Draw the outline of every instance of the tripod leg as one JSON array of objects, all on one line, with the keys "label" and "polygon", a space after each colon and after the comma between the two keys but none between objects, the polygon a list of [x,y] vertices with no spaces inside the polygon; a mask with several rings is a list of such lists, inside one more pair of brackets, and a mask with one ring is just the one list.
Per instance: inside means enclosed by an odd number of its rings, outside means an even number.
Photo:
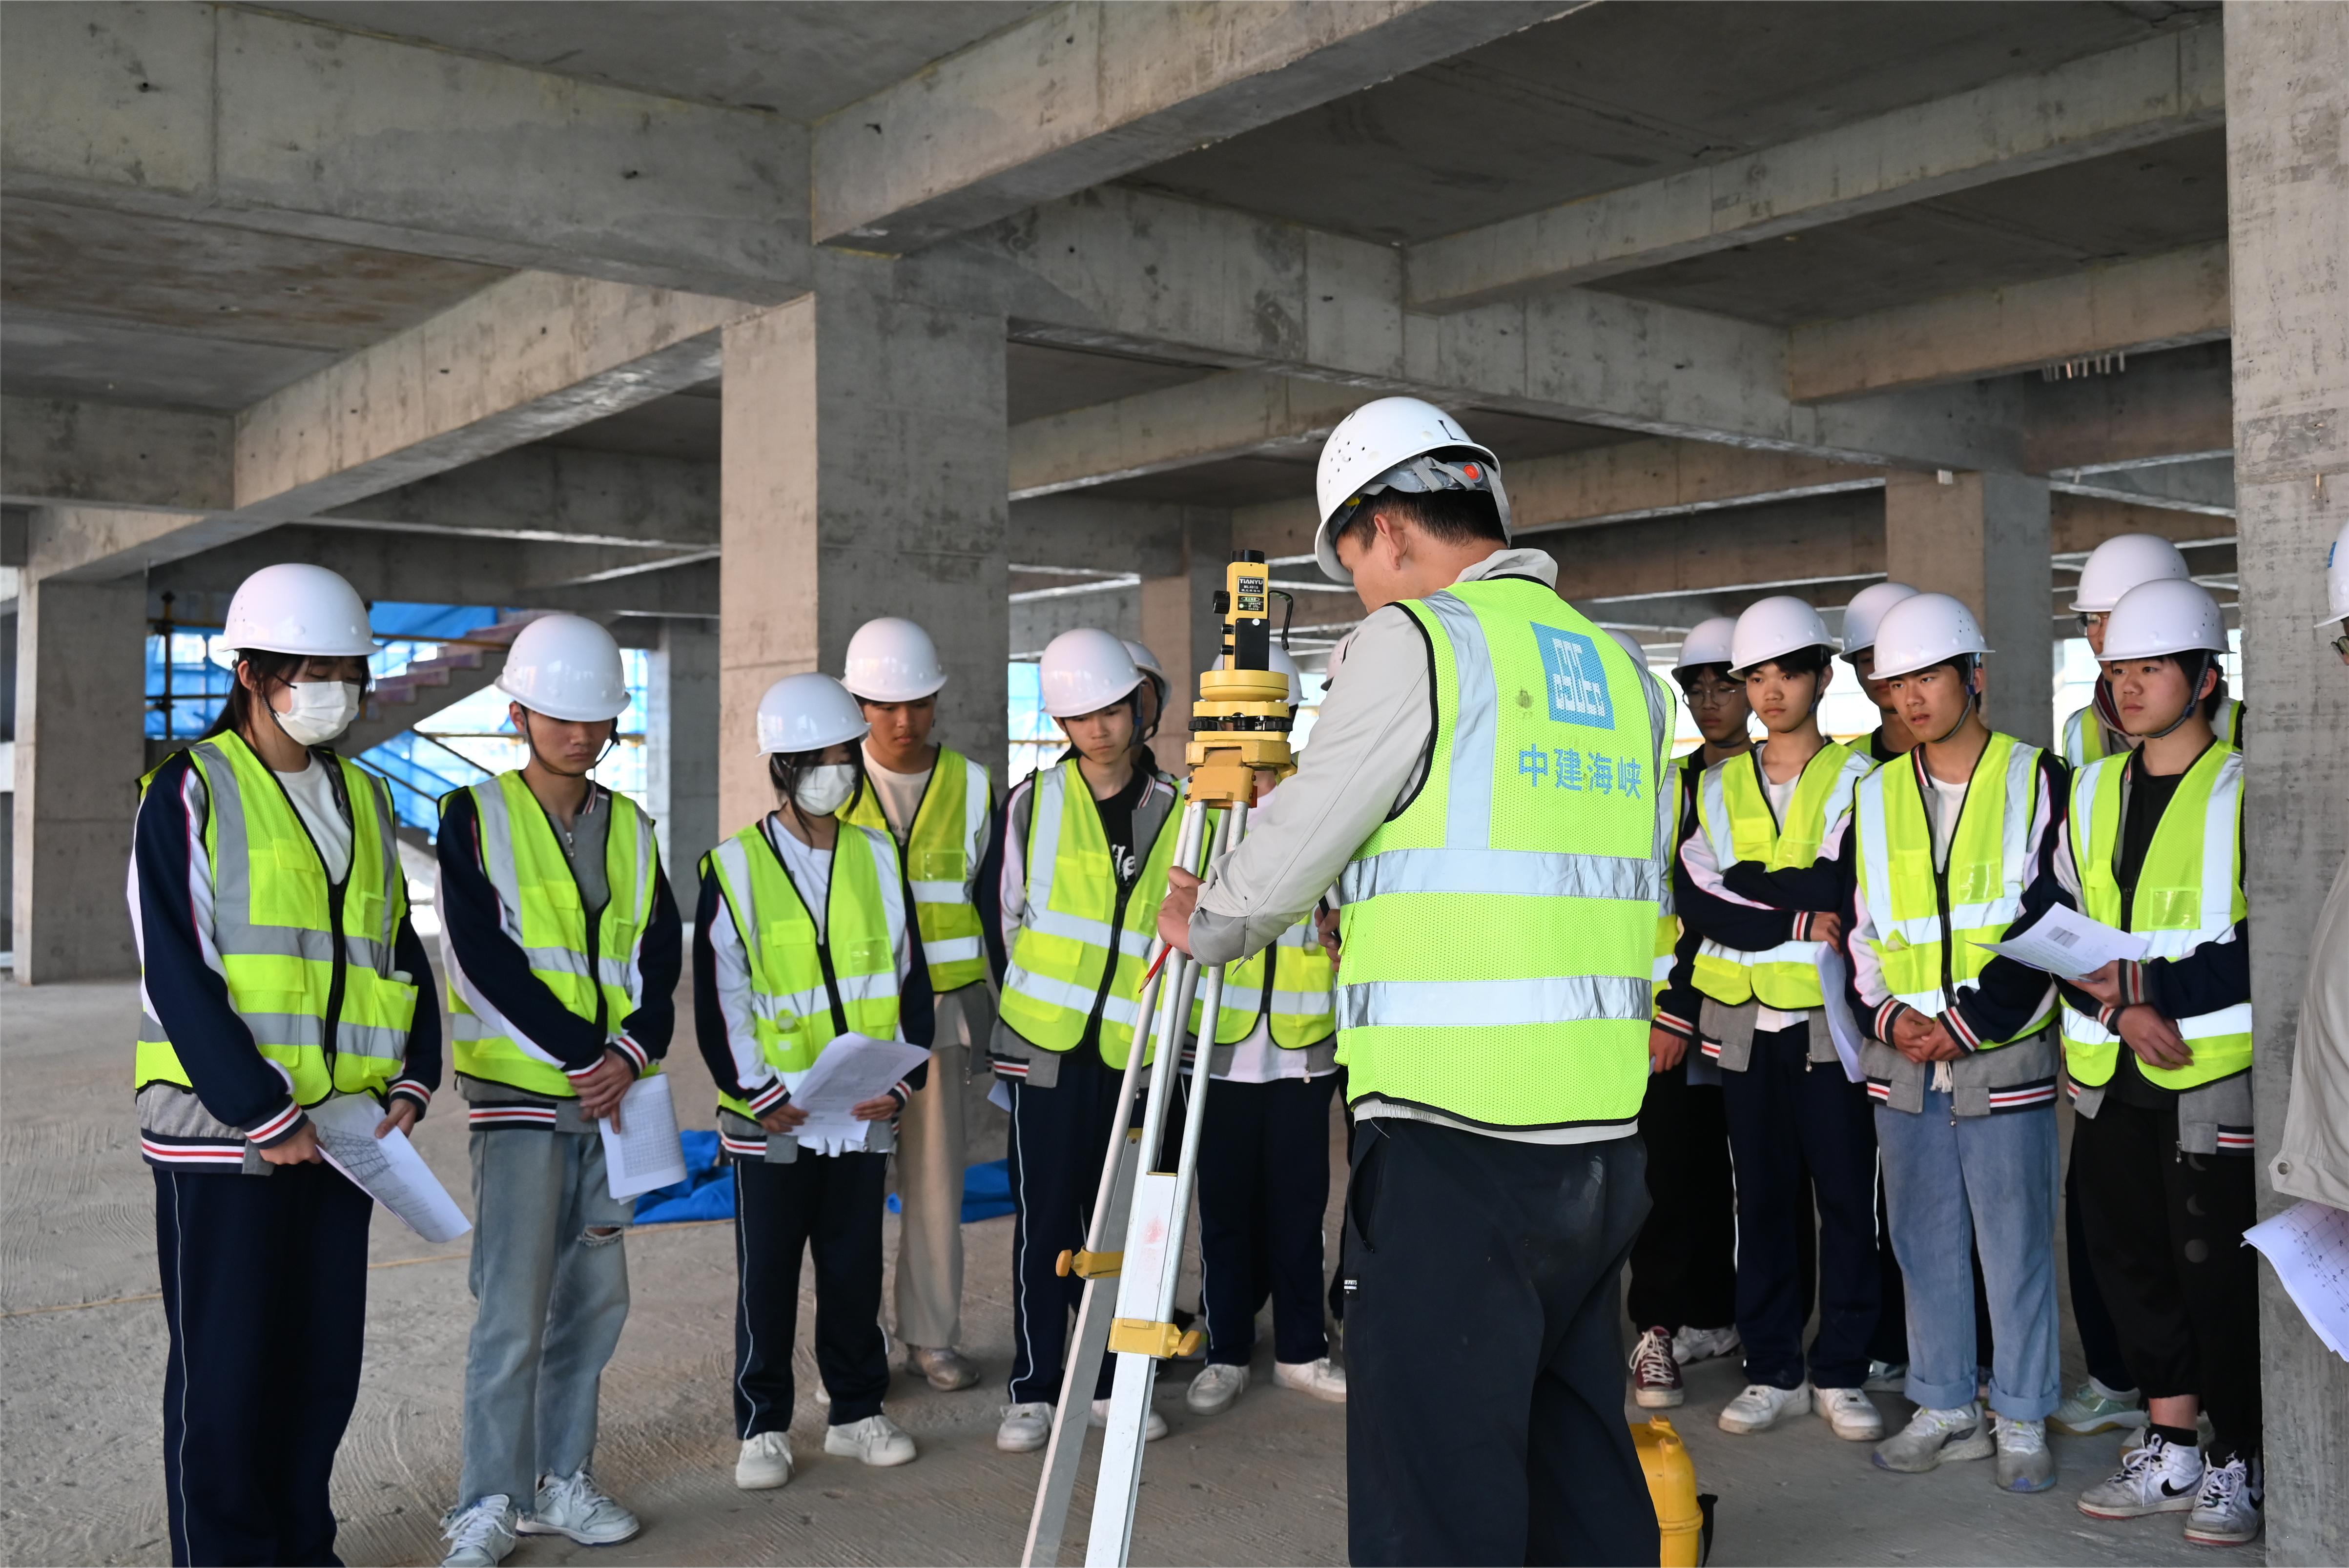
[{"label": "tripod leg", "polygon": [[[1114,1276],[1086,1279],[1069,1355],[1064,1364],[1061,1394],[1021,1561],[1023,1568],[1053,1568],[1058,1562],[1070,1503],[1079,1472],[1094,1387],[1106,1347],[1118,1292]],[[1126,1232],[1134,1174],[1141,1160],[1139,1134],[1120,1127],[1111,1142],[1088,1231],[1087,1251],[1099,1251]],[[1137,1003],[1139,1028],[1124,1070],[1119,1101],[1123,1119],[1130,1111],[1155,1031],[1161,995],[1171,995],[1179,1004],[1178,1017],[1188,1016],[1190,975],[1181,954],[1168,953],[1157,975],[1145,983]],[[1186,867],[1195,863],[1205,826],[1205,808],[1191,807],[1178,831],[1177,861]]]}]

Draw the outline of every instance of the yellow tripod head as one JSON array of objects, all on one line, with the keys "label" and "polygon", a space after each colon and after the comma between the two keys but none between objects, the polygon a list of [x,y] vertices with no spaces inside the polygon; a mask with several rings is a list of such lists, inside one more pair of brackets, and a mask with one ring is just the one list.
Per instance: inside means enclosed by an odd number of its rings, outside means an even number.
[{"label": "yellow tripod head", "polygon": [[1227,668],[1205,670],[1199,677],[1199,697],[1193,706],[1185,755],[1191,770],[1185,794],[1190,803],[1229,808],[1251,803],[1257,769],[1269,769],[1281,778],[1296,771],[1288,737],[1293,719],[1287,676],[1268,668],[1271,645],[1269,571],[1262,551],[1236,551],[1227,569],[1226,586],[1216,595],[1215,608],[1226,623],[1222,647]]}]

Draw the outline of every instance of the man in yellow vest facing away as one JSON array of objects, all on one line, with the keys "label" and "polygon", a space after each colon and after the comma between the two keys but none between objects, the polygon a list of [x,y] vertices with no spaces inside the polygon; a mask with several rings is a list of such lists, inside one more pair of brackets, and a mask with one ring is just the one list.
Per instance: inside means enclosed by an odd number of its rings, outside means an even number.
[{"label": "man in yellow vest facing away", "polygon": [[[2129,590],[2110,613],[2101,661],[2117,716],[2137,746],[2095,762],[2075,774],[2055,873],[2090,919],[2147,937],[2147,955],[2063,985],[2062,1033],[2075,1108],[2075,1169],[2088,1251],[2130,1366],[2148,1399],[2146,1441],[2125,1454],[2119,1470],[2081,1494],[2080,1511],[2100,1520],[2182,1511],[2187,1540],[2213,1546],[2249,1542],[2261,1529],[2261,1401],[2256,1262],[2239,1239],[2254,1220],[2251,994],[2241,858],[2243,757],[2213,732],[2207,708],[2227,639],[2222,614],[2205,589],[2179,579],[2158,579]],[[2209,1449],[2199,1448],[2197,1418],[2207,1412],[2213,1428]]]},{"label": "man in yellow vest facing away", "polygon": [[992,784],[983,765],[930,740],[938,693],[948,681],[930,636],[910,619],[886,617],[867,622],[850,639],[842,680],[872,728],[864,739],[863,784],[841,819],[895,837],[935,999],[936,1044],[927,1078],[903,1113],[894,1158],[903,1210],[895,1284],[897,1331],[911,1369],[942,1390],[975,1386],[979,1371],[958,1349],[963,1270],[961,1205],[969,1119],[989,1115],[972,1096],[973,1050],[984,1052],[995,1014],[977,901],[977,879],[992,835]]},{"label": "man in yellow vest facing away", "polygon": [[[2052,867],[2067,775],[2057,760],[1983,723],[1981,659],[1990,649],[1971,611],[1946,594],[1918,594],[1893,607],[1876,631],[1874,665],[1918,743],[1857,785],[1850,836],[1857,881],[1850,953],[1860,999],[1871,1012],[1863,1059],[1881,1155],[1891,1242],[1905,1275],[1909,1359],[1904,1393],[1920,1407],[1905,1428],[1878,1446],[1878,1468],[1914,1473],[1995,1452],[1994,1482],[2007,1491],[2041,1492],[2055,1484],[2044,1425],[2061,1396],[2054,1226],[2057,1160],[2053,987],[2046,974],[1982,947],[2031,924],[2062,898]],[[1993,1331],[1988,1417],[1976,1399],[1979,1366],[1971,1256],[1979,1256]]]},{"label": "man in yellow vest facing away", "polygon": [[1558,596],[1551,556],[1513,547],[1497,460],[1440,409],[1396,397],[1360,408],[1334,431],[1319,459],[1318,561],[1330,579],[1353,584],[1369,615],[1341,647],[1301,770],[1273,794],[1250,836],[1200,882],[1177,873],[1158,929],[1206,964],[1234,964],[1271,946],[1336,883],[1342,902],[1335,1015],[1357,1129],[1346,1241],[1350,1549],[1356,1563],[1654,1561],[1657,1523],[1624,1417],[1617,1296],[1623,1262],[1649,1208],[1638,1119],[1650,1064],[1651,966],[1669,849],[1667,696],[1644,669]]},{"label": "man in yellow vest facing away", "polygon": [[591,781],[629,701],[619,649],[603,626],[574,615],[548,615],[522,630],[496,682],[528,754],[525,765],[444,798],[437,851],[456,1075],[469,1105],[476,1215],[470,1284],[479,1305],[467,1360],[460,1501],[444,1522],[453,1566],[484,1568],[511,1552],[516,1533],[558,1534],[589,1546],[616,1542],[637,1532],[636,1517],[597,1488],[591,1474],[600,1378],[627,1317],[629,1292],[623,1236],[633,1205],[612,1197],[598,1119],[619,1116],[621,1097],[667,1053],[681,960],[681,926],[656,848],[654,825],[629,798]]}]

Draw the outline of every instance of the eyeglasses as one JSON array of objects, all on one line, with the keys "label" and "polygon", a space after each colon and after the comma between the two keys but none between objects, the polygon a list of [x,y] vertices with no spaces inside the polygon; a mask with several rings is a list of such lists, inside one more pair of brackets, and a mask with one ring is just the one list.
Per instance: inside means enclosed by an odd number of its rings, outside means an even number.
[{"label": "eyeglasses", "polygon": [[2079,614],[2076,618],[2081,631],[2085,635],[2106,623],[2108,618],[2107,612],[2088,612]]}]

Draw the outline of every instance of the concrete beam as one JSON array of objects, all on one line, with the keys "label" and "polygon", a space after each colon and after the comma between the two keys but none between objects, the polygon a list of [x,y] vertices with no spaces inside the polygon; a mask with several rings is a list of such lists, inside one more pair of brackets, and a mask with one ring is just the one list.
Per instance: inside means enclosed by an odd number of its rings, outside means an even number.
[{"label": "concrete beam", "polygon": [[1201,513],[1218,510],[1073,494],[1058,494],[1012,502],[1009,515],[1007,549],[1009,562],[1160,576],[1182,570],[1185,528]]},{"label": "concrete beam", "polygon": [[[181,618],[194,621],[197,607],[210,605],[214,615],[225,612],[227,596],[252,572],[274,563],[299,559],[340,572],[367,599],[546,607],[543,594],[576,585],[617,584],[635,576],[653,575],[688,557],[652,556],[639,547],[567,545],[484,537],[449,537],[424,548],[404,534],[296,524],[270,529],[207,551],[160,563],[146,576],[150,591],[171,590],[179,596]],[[625,600],[629,590],[614,586],[613,594]]]},{"label": "concrete beam", "polygon": [[2227,247],[2221,243],[2004,287],[1977,290],[1839,320],[1800,325],[1788,335],[1788,394],[1798,402],[1817,401],[1909,386],[1931,385],[2034,369],[2052,362],[2105,354],[2152,352],[2225,337],[2230,321]]},{"label": "concrete beam", "polygon": [[1391,390],[1540,417],[1868,463],[1920,468],[2013,467],[2021,462],[2019,389],[2002,382],[1920,389],[1818,406],[1795,405],[1785,394],[1785,333],[1772,327],[1604,293],[1572,289],[1439,317],[1403,309],[1401,255],[1391,248],[1298,225],[1111,186],[1029,211],[972,242],[1020,268],[1025,280],[1009,290],[1014,334],[1025,340],[1154,355],[1353,385],[1366,397]]},{"label": "concrete beam", "polygon": [[177,511],[225,509],[233,505],[233,419],[225,415],[20,397],[0,398],[0,501],[23,505],[92,504]]},{"label": "concrete beam", "polygon": [[2216,343],[2172,351],[2131,363],[2122,372],[2048,382],[2027,378],[2020,381],[2023,408],[2023,472],[2069,476],[2098,470],[2124,469],[2233,454],[2234,440],[2230,352]]},{"label": "concrete beam", "polygon": [[1083,2],[1050,6],[819,121],[812,135],[812,202],[815,239],[900,254],[1293,114],[1577,8],[1588,0],[1516,0],[1465,8],[1418,0],[1361,0],[1345,5],[1294,0],[1240,5]]},{"label": "concrete beam", "polygon": [[173,525],[36,534],[32,565],[45,574],[101,578],[129,574],[418,481],[711,379],[719,372],[719,331],[756,308],[736,301],[541,273],[522,273],[495,284],[423,323],[298,381],[237,416],[233,508],[198,514]]},{"label": "concrete beam", "polygon": [[1876,578],[1885,573],[1884,511],[1880,493],[1813,497],[1755,507],[1576,527],[1569,543],[1538,535],[1526,543],[1549,550],[1559,559],[1558,592],[1570,600],[1616,601],[1734,591],[1783,591],[1811,583]]},{"label": "concrete beam", "polygon": [[2056,492],[2092,496],[2152,508],[2202,513],[2232,519],[2237,510],[2233,457],[2224,456],[2116,470],[2097,470],[2053,475],[2050,482]]},{"label": "concrete beam", "polygon": [[1586,284],[2208,129],[2221,123],[2225,99],[2220,28],[2206,26],[2175,32],[2038,73],[2001,78],[1971,91],[1912,106],[1710,166],[1421,244],[1408,249],[1411,309],[1444,314],[1538,290]]},{"label": "concrete beam", "polygon": [[774,114],[688,103],[269,15],[214,5],[113,5],[83,12],[61,5],[7,8],[0,80],[0,192],[513,267],[557,269],[617,282],[776,301],[804,290],[808,276],[805,130]]},{"label": "concrete beam", "polygon": [[2106,540],[2122,534],[2148,533],[2168,539],[2183,547],[2236,537],[2236,523],[2230,514],[2149,506],[2096,495],[2057,491],[2051,496],[2051,552],[2055,558],[2083,557]]},{"label": "concrete beam", "polygon": [[[1785,453],[1689,441],[1661,440],[1627,443],[1513,462],[1502,452],[1516,529],[1519,534],[1676,515],[1883,487],[1883,471]],[[1309,552],[1318,522],[1311,497],[1238,508],[1234,516],[1235,545],[1264,549],[1276,558]]]},{"label": "concrete beam", "polygon": [[1009,429],[1011,498],[1018,501],[1252,453],[1314,449],[1342,419],[1367,400],[1359,388],[1257,372],[1235,372],[1022,422]]}]

